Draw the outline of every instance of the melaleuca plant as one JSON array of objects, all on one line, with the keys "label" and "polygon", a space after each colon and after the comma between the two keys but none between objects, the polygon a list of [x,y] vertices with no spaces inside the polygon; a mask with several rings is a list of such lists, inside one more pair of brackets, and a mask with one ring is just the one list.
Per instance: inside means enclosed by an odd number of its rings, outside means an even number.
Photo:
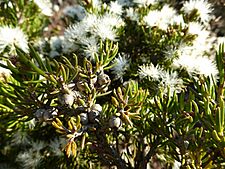
[{"label": "melaleuca plant", "polygon": [[[209,22],[215,18],[212,14],[213,6],[205,0],[194,0],[181,2],[148,0],[82,1],[77,4],[69,5],[40,0],[14,1],[6,0],[1,2],[0,21],[0,64],[2,73],[0,84],[0,126],[1,132],[0,143],[0,168],[118,168],[122,169],[155,168],[223,168],[225,159],[224,118],[224,44],[220,45],[217,52],[215,49],[217,38],[211,30]],[[58,15],[62,14],[60,22],[52,22]],[[47,28],[55,28],[46,33]]]}]

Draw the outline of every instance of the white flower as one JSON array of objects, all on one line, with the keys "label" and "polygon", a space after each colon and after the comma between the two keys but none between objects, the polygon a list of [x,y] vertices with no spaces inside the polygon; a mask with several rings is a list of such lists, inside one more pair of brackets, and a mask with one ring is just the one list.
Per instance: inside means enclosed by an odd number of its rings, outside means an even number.
[{"label": "white flower", "polygon": [[42,13],[47,16],[52,16],[53,14],[51,1],[49,0],[34,0],[34,1],[41,10]]},{"label": "white flower", "polygon": [[79,20],[79,21],[83,19],[86,15],[86,11],[85,8],[79,5],[76,5],[72,6],[66,6],[68,7],[64,8],[63,13],[68,16],[72,18],[77,17],[75,18]]},{"label": "white flower", "polygon": [[195,66],[195,60],[192,56],[188,56],[188,55],[183,54],[181,55],[177,58],[173,60],[173,66],[177,68],[181,68],[180,67],[185,69],[189,74],[189,75],[193,75],[191,74],[195,73],[195,68],[194,70]]},{"label": "white flower", "polygon": [[200,51],[196,50],[195,46],[191,47],[181,47],[179,50],[179,57],[173,60],[173,66],[176,68],[184,68],[190,76],[197,75],[202,75],[211,77],[212,75],[216,80],[218,73],[218,71],[215,63],[214,60],[211,59],[205,56],[201,56],[203,55],[202,51]]},{"label": "white flower", "polygon": [[167,94],[168,92],[168,86],[169,88],[170,95],[173,95],[174,91],[176,93],[180,93],[183,87],[183,81],[180,77],[179,79],[177,72],[162,71],[164,72],[161,75],[161,77],[162,81],[160,81],[160,85],[159,85],[164,94]]},{"label": "white flower", "polygon": [[216,80],[218,75],[218,70],[216,65],[214,61],[213,60],[206,57],[197,57],[195,60],[195,69],[197,74],[203,75],[207,77],[207,76],[209,77],[213,76]]},{"label": "white flower", "polygon": [[183,15],[182,17],[182,15],[178,15],[174,8],[173,8],[168,5],[164,5],[160,12],[161,12],[161,15],[162,19],[161,19],[165,24],[170,25],[176,24],[177,25],[184,25]]},{"label": "white flower", "polygon": [[145,65],[139,66],[139,70],[138,75],[139,73],[140,78],[150,78],[157,81],[158,80],[159,80],[163,71],[158,65],[154,66],[151,62],[151,64],[147,64]]},{"label": "white flower", "polygon": [[214,52],[212,49],[213,49],[213,45],[216,40],[216,37],[212,36],[211,31],[208,30],[204,28],[205,27],[201,24],[196,22],[190,22],[188,25],[188,33],[195,35],[196,35],[194,40],[192,41],[193,47],[195,50],[194,52],[202,55],[203,57],[204,53],[206,53],[210,54]]},{"label": "white flower", "polygon": [[101,2],[98,0],[91,0],[93,8],[100,9],[101,7]]},{"label": "white flower", "polygon": [[[62,44],[63,53],[68,53],[73,52],[77,50],[79,48],[77,44],[76,45],[73,41],[65,39],[64,40]],[[54,54],[50,56],[56,56],[54,55],[57,54],[58,57],[58,55],[56,52],[55,54],[53,53],[51,54]]]},{"label": "white flower", "polygon": [[20,28],[16,27],[17,28],[13,28],[6,26],[2,27],[0,27],[0,53],[8,46],[10,49],[10,53],[16,52],[15,51],[15,46],[19,47],[21,49],[25,52],[28,53],[28,44],[27,37]]},{"label": "white flower", "polygon": [[106,25],[102,23],[98,23],[95,28],[94,30],[97,36],[98,35],[103,41],[107,39],[114,41],[116,41],[117,36],[116,33],[115,29],[109,25]]},{"label": "white flower", "polygon": [[66,53],[74,51],[78,49],[80,45],[84,47],[84,51],[87,56],[92,58],[93,60],[93,56],[98,50],[98,46],[97,41],[99,38],[103,40],[110,39],[108,40],[116,41],[117,39],[117,29],[118,29],[125,24],[121,18],[121,17],[114,15],[111,13],[107,13],[102,16],[98,16],[93,14],[87,14],[83,20],[70,26],[65,30],[64,35],[63,49],[64,53]]},{"label": "white flower", "polygon": [[182,164],[176,160],[175,160],[173,164],[173,165],[172,169],[180,169]]},{"label": "white flower", "polygon": [[202,22],[207,23],[209,22],[212,17],[211,14],[212,16],[212,5],[205,0],[188,0],[190,1],[186,1],[183,5],[183,8],[182,8],[185,13],[190,14],[193,10],[197,10],[197,12]]},{"label": "white flower", "polygon": [[98,19],[97,15],[88,13],[84,19],[82,21],[82,26],[83,24],[85,28],[86,27],[88,29],[89,29],[95,26],[98,21]]},{"label": "white flower", "polygon": [[98,18],[97,22],[95,24],[92,28],[91,34],[93,30],[93,32],[103,40],[108,39],[114,41],[118,40],[117,39],[117,28],[120,28],[124,23],[121,19],[120,17],[112,15],[108,13]]},{"label": "white flower", "polygon": [[116,65],[112,68],[112,72],[115,76],[115,79],[119,79],[122,81],[124,80],[122,79],[124,74],[125,74],[128,69],[130,65],[129,64],[129,59],[127,55],[123,54],[123,55],[122,57],[120,53],[118,57],[119,58],[115,58],[114,63],[116,63]]},{"label": "white flower", "polygon": [[82,39],[86,38],[88,29],[88,25],[84,25],[86,24],[84,22],[81,22],[71,25],[65,30],[64,35],[64,39],[62,41],[62,48],[64,53],[68,53],[76,51],[79,47],[78,45]]},{"label": "white flower", "polygon": [[121,15],[123,11],[122,9],[122,5],[119,4],[118,1],[111,1],[110,4],[110,9],[109,9],[111,13],[119,15]]},{"label": "white flower", "polygon": [[169,5],[164,5],[162,9],[160,10],[155,10],[149,11],[149,12],[145,17],[144,15],[143,20],[148,26],[153,27],[157,26],[158,27],[163,30],[165,30],[167,29],[169,25],[178,24],[184,24],[184,22],[181,16],[177,15],[175,10],[171,7],[167,6]]},{"label": "white flower", "polygon": [[189,23],[188,24],[188,33],[196,35],[201,35],[203,29],[205,29],[202,27],[204,26],[199,23],[195,22],[191,22]]},{"label": "white flower", "polygon": [[98,51],[99,50],[99,46],[96,38],[92,36],[91,37],[82,39],[81,42],[83,47],[83,51],[84,51],[86,57],[91,59],[92,60],[96,59],[95,58],[95,55]]},{"label": "white flower", "polygon": [[86,33],[88,29],[87,24],[86,26],[83,22],[79,22],[79,23],[71,25],[65,30],[64,35],[65,37],[63,38],[67,41],[72,41],[70,42],[79,41],[82,39],[86,36]]},{"label": "white flower", "polygon": [[149,11],[149,12],[146,16],[145,15],[143,19],[146,24],[151,27],[158,26],[159,26],[159,25],[161,21],[162,20],[160,11],[156,10],[152,11]]},{"label": "white flower", "polygon": [[115,28],[119,28],[125,25],[124,21],[121,19],[121,17],[113,15],[109,13],[104,14],[102,17],[99,18],[99,22],[101,22],[105,25],[109,25],[111,27]]},{"label": "white flower", "polygon": [[139,17],[137,11],[133,10],[135,9],[131,7],[127,9],[126,10],[126,15],[129,19],[130,17],[130,20],[134,21],[138,21],[139,19]]}]

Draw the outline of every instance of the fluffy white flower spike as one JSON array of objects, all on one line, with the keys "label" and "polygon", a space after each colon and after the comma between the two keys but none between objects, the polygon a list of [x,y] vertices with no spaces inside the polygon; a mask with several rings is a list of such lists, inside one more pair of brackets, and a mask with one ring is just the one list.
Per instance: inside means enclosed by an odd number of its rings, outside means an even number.
[{"label": "fluffy white flower spike", "polygon": [[134,10],[135,9],[131,7],[127,9],[126,10],[126,15],[129,19],[130,17],[130,20],[134,21],[138,21],[139,19],[138,12]]},{"label": "fluffy white flower spike", "polygon": [[24,52],[28,53],[28,42],[27,37],[20,28],[16,27],[17,28],[13,28],[6,26],[2,26],[4,27],[0,27],[0,53],[8,46],[10,49],[10,53],[11,53],[15,52],[15,48],[16,46],[23,50]]},{"label": "fluffy white flower spike", "polygon": [[114,14],[121,15],[123,11],[122,9],[122,5],[119,4],[118,1],[111,1],[110,4],[110,12]]},{"label": "fluffy white flower spike", "polygon": [[155,27],[156,26],[162,30],[167,30],[168,26],[174,24],[181,25],[179,24],[184,25],[183,17],[182,16],[177,14],[175,10],[171,7],[165,4],[161,10],[153,10],[149,11],[149,13],[145,16],[144,16],[143,20],[147,25],[151,27]]},{"label": "fluffy white flower spike", "polygon": [[177,68],[184,68],[187,72],[188,74],[192,76],[195,75],[203,75],[207,77],[211,77],[212,75],[216,80],[218,75],[218,70],[216,65],[214,61],[211,59],[205,56],[201,56],[204,54],[202,53],[197,51],[196,48],[184,47],[182,48],[181,48],[179,52],[179,57],[173,60],[173,66]]},{"label": "fluffy white flower spike", "polygon": [[211,15],[213,8],[212,10],[212,6],[211,4],[206,1],[208,0],[188,0],[190,1],[186,1],[183,5],[183,8],[182,8],[185,13],[190,14],[193,10],[197,10],[197,12],[202,22],[207,23],[212,19],[212,13]]},{"label": "fluffy white flower spike", "polygon": [[84,53],[86,57],[92,59],[90,60],[94,60],[95,59],[95,55],[98,51],[99,50],[99,46],[97,40],[97,39],[92,36],[92,37],[82,39],[82,41],[81,41],[83,45],[82,44],[84,51]]},{"label": "fluffy white flower spike", "polygon": [[119,80],[123,81],[123,76],[128,69],[130,65],[129,64],[129,60],[128,56],[123,54],[123,55],[122,57],[120,53],[118,57],[119,58],[114,59],[116,60],[113,62],[117,64],[112,68],[112,72],[115,76],[115,79],[121,79]]},{"label": "fluffy white flower spike", "polygon": [[140,78],[150,78],[157,81],[158,80],[159,80],[163,71],[158,65],[154,66],[152,63],[148,65],[145,65],[139,66],[139,72],[138,72],[140,76]]},{"label": "fluffy white flower spike", "polygon": [[162,73],[162,81],[160,83],[160,87],[164,94],[167,94],[168,92],[168,87],[169,89],[170,96],[172,96],[174,92],[176,93],[180,93],[183,87],[183,81],[180,77],[179,79],[177,72],[173,72],[165,71]]}]

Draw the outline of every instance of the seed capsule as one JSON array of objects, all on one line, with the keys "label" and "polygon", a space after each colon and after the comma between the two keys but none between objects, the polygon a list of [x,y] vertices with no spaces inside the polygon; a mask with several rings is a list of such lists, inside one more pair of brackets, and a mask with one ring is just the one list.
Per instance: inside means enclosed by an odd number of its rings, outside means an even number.
[{"label": "seed capsule", "polygon": [[111,81],[109,76],[106,74],[102,73],[98,76],[98,80],[97,81],[100,86],[105,85],[109,85]]},{"label": "seed capsule", "polygon": [[122,123],[121,119],[119,117],[113,116],[112,116],[109,121],[109,126],[112,128],[117,128],[121,127]]},{"label": "seed capsule", "polygon": [[89,122],[87,113],[82,113],[81,112],[80,117],[81,124],[85,125],[88,124],[88,120]]},{"label": "seed capsule", "polygon": [[54,109],[38,109],[34,114],[36,118],[39,122],[47,121],[51,119],[53,115],[52,116],[53,110]]},{"label": "seed capsule", "polygon": [[59,98],[59,102],[63,105],[66,105],[70,107],[73,105],[74,101],[75,97],[74,99],[74,94],[72,93],[68,94],[65,94],[59,95],[58,100]]},{"label": "seed capsule", "polygon": [[99,112],[97,111],[92,111],[88,113],[88,117],[90,122],[93,123],[94,123],[99,119],[97,119],[99,115]]},{"label": "seed capsule", "polygon": [[91,107],[92,111],[95,111],[102,112],[102,106],[99,104],[95,104]]}]

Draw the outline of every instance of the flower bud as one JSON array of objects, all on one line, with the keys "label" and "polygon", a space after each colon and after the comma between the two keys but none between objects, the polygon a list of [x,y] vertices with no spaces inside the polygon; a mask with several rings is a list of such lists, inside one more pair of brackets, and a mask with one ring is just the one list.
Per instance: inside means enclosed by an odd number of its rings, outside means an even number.
[{"label": "flower bud", "polygon": [[120,118],[115,116],[112,116],[109,121],[109,126],[112,128],[119,128],[122,124],[122,122]]}]

